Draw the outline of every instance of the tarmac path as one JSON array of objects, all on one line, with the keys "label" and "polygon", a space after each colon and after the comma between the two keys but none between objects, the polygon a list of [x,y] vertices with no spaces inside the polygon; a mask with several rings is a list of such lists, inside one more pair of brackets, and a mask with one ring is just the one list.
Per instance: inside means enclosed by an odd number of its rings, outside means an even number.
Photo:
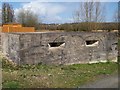
[{"label": "tarmac path", "polygon": [[[105,77],[99,80],[97,80],[91,83],[89,83],[85,85],[78,87],[81,88],[118,88],[118,74],[113,74],[115,75],[111,75],[107,77]],[[120,85],[119,84],[119,86],[120,86]]]}]

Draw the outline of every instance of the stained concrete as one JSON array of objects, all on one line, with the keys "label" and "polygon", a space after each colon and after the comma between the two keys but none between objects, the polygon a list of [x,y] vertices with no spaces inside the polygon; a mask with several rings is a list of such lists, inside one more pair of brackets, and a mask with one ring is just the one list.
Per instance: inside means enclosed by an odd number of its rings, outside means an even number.
[{"label": "stained concrete", "polygon": [[40,63],[49,64],[68,64],[87,63],[94,63],[96,62],[117,60],[117,52],[118,54],[117,45],[118,41],[117,40],[117,32],[42,32],[35,32],[33,33],[1,33],[1,49],[4,54],[5,55],[14,62],[20,65],[23,64],[36,64]]}]

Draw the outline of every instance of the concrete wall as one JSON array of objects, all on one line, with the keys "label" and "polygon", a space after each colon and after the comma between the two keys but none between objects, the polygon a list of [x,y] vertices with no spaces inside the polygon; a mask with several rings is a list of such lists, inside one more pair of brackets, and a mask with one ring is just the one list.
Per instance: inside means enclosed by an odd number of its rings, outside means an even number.
[{"label": "concrete wall", "polygon": [[84,63],[88,63],[104,61],[109,60],[114,60],[117,58],[117,54],[118,50],[117,49],[117,33],[115,32],[72,32],[48,32],[41,33],[37,32],[35,33],[2,33],[2,52],[5,54],[12,60],[16,63],[19,64],[35,64],[39,63],[50,64],[69,64]]}]

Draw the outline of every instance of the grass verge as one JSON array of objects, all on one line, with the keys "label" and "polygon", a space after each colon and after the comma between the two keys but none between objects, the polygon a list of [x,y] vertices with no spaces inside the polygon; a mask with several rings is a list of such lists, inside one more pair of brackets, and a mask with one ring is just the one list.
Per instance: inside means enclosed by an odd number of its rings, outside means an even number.
[{"label": "grass verge", "polygon": [[91,81],[95,80],[98,77],[102,75],[109,75],[113,73],[117,72],[118,68],[118,67],[117,63],[111,63],[113,62],[106,63],[88,64],[77,64],[64,66],[46,65],[27,65],[19,66],[13,65],[4,58],[2,57],[0,57],[0,60],[2,60],[2,72],[3,78],[2,80],[3,88],[75,88],[88,82]]}]

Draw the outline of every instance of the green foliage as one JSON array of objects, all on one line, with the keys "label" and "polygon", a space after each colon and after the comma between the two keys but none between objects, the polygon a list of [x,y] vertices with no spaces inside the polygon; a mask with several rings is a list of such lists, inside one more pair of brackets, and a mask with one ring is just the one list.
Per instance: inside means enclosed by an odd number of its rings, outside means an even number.
[{"label": "green foliage", "polygon": [[20,88],[20,86],[18,82],[16,81],[9,81],[11,82],[7,82],[3,84],[3,87],[6,88]]}]

